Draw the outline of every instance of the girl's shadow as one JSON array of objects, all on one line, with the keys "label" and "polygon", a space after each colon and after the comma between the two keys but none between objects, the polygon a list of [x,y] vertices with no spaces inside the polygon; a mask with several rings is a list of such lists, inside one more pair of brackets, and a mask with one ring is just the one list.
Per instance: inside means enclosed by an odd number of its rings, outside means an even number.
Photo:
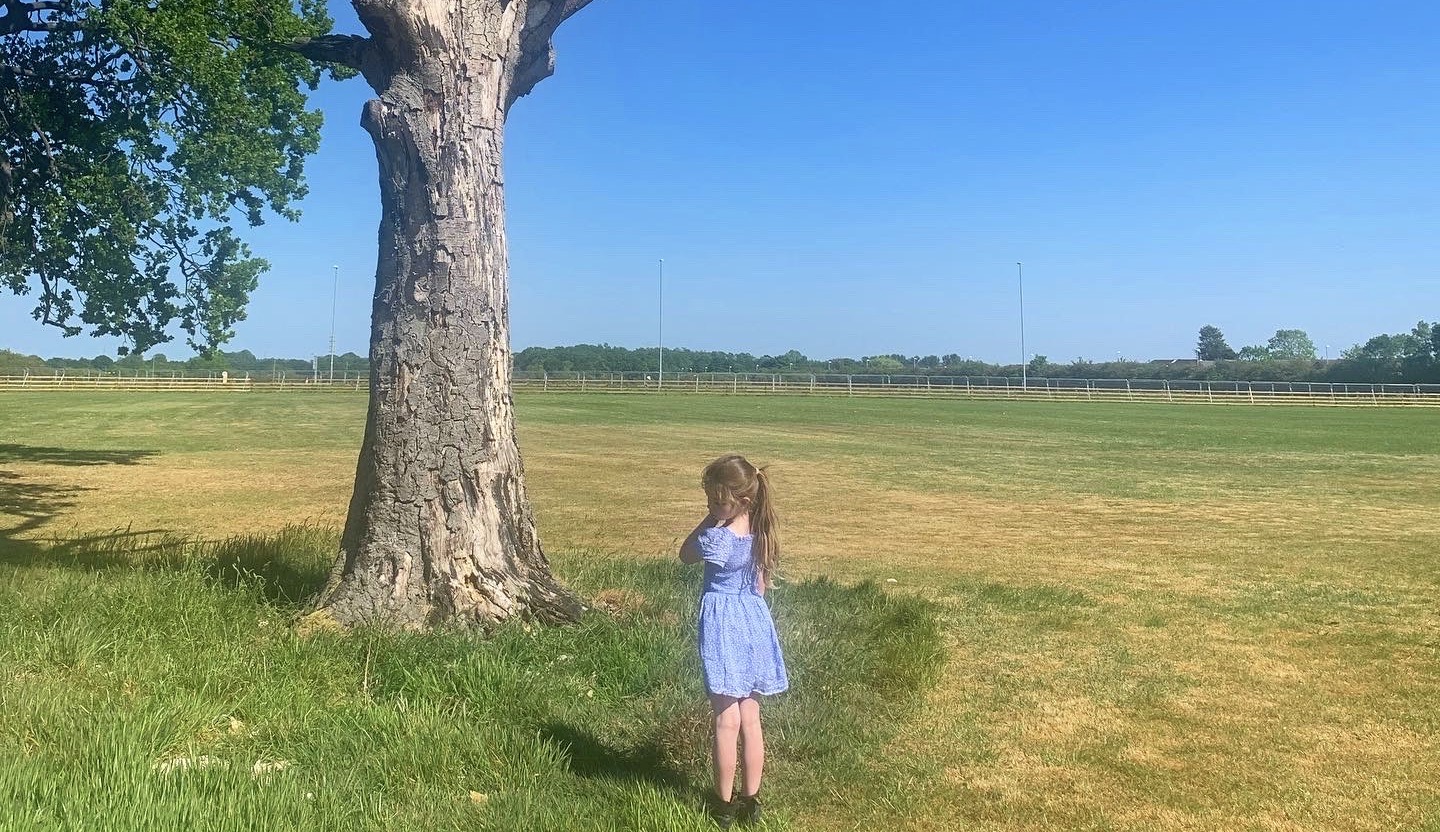
[{"label": "girl's shadow", "polygon": [[539,729],[540,738],[555,745],[566,753],[570,773],[583,778],[644,782],[672,792],[679,798],[691,801],[704,799],[704,792],[693,784],[685,774],[665,761],[662,752],[656,747],[646,745],[630,749],[619,749],[608,745],[586,731],[558,722],[549,722]]}]

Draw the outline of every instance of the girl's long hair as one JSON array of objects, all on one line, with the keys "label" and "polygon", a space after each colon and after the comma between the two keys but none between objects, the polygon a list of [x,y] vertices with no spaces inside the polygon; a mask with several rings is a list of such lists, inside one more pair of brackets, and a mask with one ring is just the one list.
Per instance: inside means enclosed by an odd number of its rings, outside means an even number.
[{"label": "girl's long hair", "polygon": [[705,491],[727,502],[736,502],[743,497],[750,500],[750,522],[754,543],[754,552],[757,568],[767,576],[772,576],[778,566],[780,551],[778,520],[768,474],[738,454],[730,454],[719,458],[707,465],[702,474],[701,484]]}]

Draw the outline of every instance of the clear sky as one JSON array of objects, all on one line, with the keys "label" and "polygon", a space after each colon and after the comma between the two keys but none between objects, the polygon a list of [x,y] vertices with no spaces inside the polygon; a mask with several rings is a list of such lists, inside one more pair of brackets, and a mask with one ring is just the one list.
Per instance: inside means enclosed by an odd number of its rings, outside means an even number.
[{"label": "clear sky", "polygon": [[[1266,341],[1277,329],[1303,328],[1332,357],[1357,342],[1440,316],[1440,5],[1431,0],[1175,0],[1031,0],[878,4],[870,0],[595,0],[557,34],[557,72],[511,110],[506,146],[514,348],[590,342],[652,347],[659,338],[659,260],[664,259],[664,344],[765,355],[797,349],[811,357],[953,353],[1007,364],[1020,359],[1019,261],[1023,263],[1026,350],[1056,361],[1192,357],[1200,326],[1217,325],[1233,348]],[[277,219],[247,235],[256,253],[273,263],[229,348],[292,358],[327,352],[334,266],[338,266],[337,351],[366,353],[379,211],[373,148],[357,121],[369,88],[358,78],[325,85],[312,99],[327,117],[322,150],[307,163],[311,192],[299,225]],[[0,346],[48,356],[113,353],[114,341],[61,337],[28,319],[30,303],[0,296]],[[331,2],[339,31],[362,32],[348,4]],[[191,354],[181,340],[157,349],[173,358]]]}]

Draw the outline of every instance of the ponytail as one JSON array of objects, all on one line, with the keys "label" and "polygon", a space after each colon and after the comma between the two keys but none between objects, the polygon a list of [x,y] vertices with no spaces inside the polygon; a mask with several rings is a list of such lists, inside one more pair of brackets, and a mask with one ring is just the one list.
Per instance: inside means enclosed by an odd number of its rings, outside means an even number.
[{"label": "ponytail", "polygon": [[702,489],[726,502],[743,498],[750,499],[750,526],[754,541],[753,555],[756,568],[768,582],[778,565],[780,550],[777,515],[769,479],[764,469],[754,465],[738,454],[728,454],[717,459],[705,467],[701,477]]},{"label": "ponytail", "polygon": [[769,481],[764,469],[757,466],[755,470],[756,492],[751,513],[751,530],[755,537],[755,556],[758,569],[763,573],[767,581],[772,577],[779,563],[780,545],[778,530],[778,517],[775,509]]}]

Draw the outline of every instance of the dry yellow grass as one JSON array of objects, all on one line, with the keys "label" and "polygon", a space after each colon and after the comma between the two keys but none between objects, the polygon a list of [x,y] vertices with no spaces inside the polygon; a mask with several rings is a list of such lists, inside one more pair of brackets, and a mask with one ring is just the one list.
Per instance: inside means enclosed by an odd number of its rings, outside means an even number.
[{"label": "dry yellow grass", "polygon": [[353,458],[337,453],[301,453],[261,450],[257,451],[165,454],[129,465],[96,465],[78,466],[40,462],[21,462],[8,465],[7,470],[41,494],[44,520],[34,531],[50,535],[121,528],[168,531],[190,536],[217,538],[259,531],[275,531],[289,524],[311,521],[332,525],[341,525],[354,477]]}]

